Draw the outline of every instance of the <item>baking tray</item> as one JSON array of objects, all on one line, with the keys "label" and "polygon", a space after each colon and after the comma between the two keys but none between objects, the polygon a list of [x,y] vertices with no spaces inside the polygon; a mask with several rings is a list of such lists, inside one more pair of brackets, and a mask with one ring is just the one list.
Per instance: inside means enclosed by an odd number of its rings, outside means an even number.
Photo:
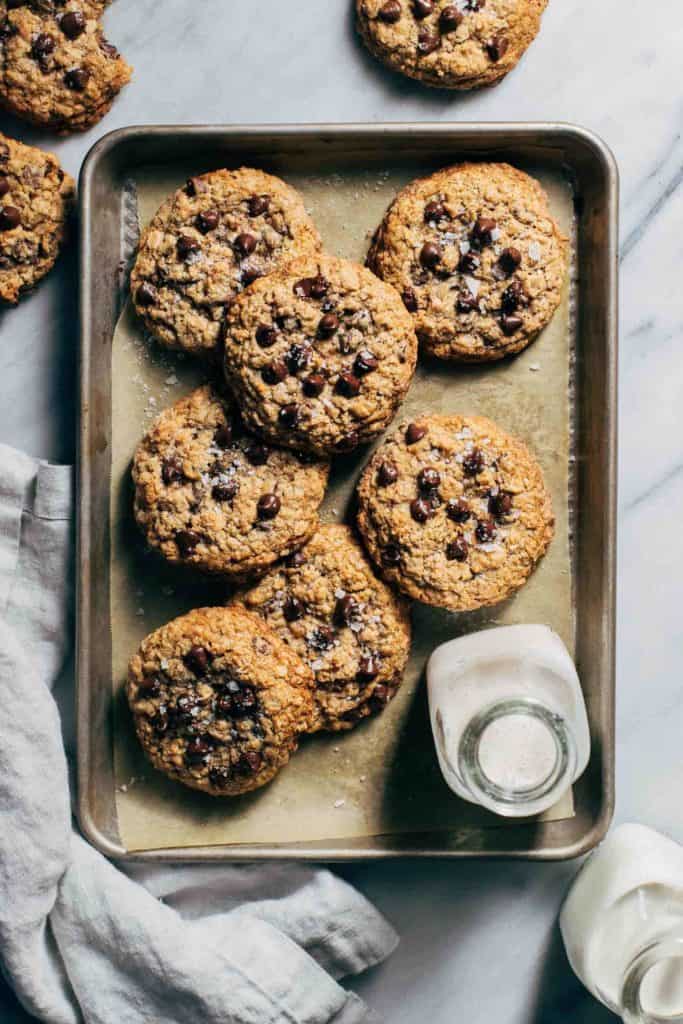
[{"label": "baking tray", "polygon": [[[79,820],[88,839],[109,857],[147,861],[200,861],[268,859],[354,860],[417,856],[564,859],[583,854],[599,842],[608,828],[614,804],[614,628],[615,614],[618,175],[612,155],[599,139],[582,129],[562,124],[357,125],[192,127],[137,127],[116,131],[98,142],[85,161],[81,177],[81,389],[80,394],[77,664]],[[126,183],[137,168],[164,163],[190,164],[201,170],[224,165],[256,164],[286,175],[288,169],[330,176],[345,167],[376,171],[403,164],[421,170],[459,160],[484,158],[544,166],[571,175],[574,193],[578,284],[574,298],[573,423],[572,548],[574,591],[574,645],[588,707],[593,746],[590,768],[574,788],[575,812],[571,818],[496,827],[462,827],[449,832],[416,832],[341,841],[171,848],[130,852],[121,841],[117,822],[114,779],[110,608],[111,340],[120,310],[122,259],[127,251]]]}]

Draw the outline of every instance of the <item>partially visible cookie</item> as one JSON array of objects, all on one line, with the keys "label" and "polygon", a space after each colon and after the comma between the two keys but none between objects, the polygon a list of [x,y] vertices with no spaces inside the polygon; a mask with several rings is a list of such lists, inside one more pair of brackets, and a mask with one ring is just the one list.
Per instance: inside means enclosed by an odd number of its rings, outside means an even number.
[{"label": "partially visible cookie", "polygon": [[290,648],[265,626],[261,619],[239,608],[205,608],[192,611],[160,628],[146,638],[129,665],[127,693],[139,741],[154,767],[185,786],[217,796],[235,796],[258,788],[268,783],[289,760],[298,745],[299,735],[310,728],[314,713],[311,673]]},{"label": "partially visible cookie", "polygon": [[34,147],[25,145],[0,133],[0,301],[16,304],[23,293],[32,288],[54,265],[66,235],[67,223],[74,202],[74,181],[62,170],[55,156]]},{"label": "partially visible cookie", "polygon": [[395,290],[376,278],[370,271],[350,261],[328,256],[303,257],[255,284],[229,308],[225,324],[225,372],[246,420],[255,430],[276,443],[323,454],[351,450],[377,436],[392,419],[411,382],[416,363],[417,343],[411,320]]},{"label": "partially visible cookie", "polygon": [[302,546],[313,534],[318,524],[318,509],[324,496],[329,468],[327,463],[269,446],[246,433],[233,401],[209,386],[200,387],[161,414],[139,446],[134,456],[135,517],[149,544],[170,561],[210,572],[242,577],[266,570],[270,565]]},{"label": "partially visible cookie", "polygon": [[115,49],[105,38],[99,21],[105,4],[90,0],[0,0],[0,103],[10,112],[42,127],[67,132],[88,129],[106,114],[120,90],[130,79],[132,70]]},{"label": "partially visible cookie", "polygon": [[382,710],[395,694],[401,682],[409,654],[411,634],[408,605],[377,578],[353,532],[344,525],[324,525],[305,547],[271,572],[242,598],[246,608],[259,614],[311,669],[315,678],[315,694],[319,715],[316,727],[332,731],[348,730],[368,715]]},{"label": "partially visible cookie", "polygon": [[547,195],[536,180],[507,164],[469,163],[450,167],[407,185],[394,200],[375,236],[368,257],[368,266],[401,292],[405,305],[412,314],[420,342],[428,353],[444,359],[478,362],[497,360],[525,348],[548,323],[558,307],[567,270],[568,244],[551,214]]},{"label": "partially visible cookie", "polygon": [[467,90],[496,83],[515,67],[540,30],[541,17],[549,0],[356,0],[359,31],[369,50],[389,67],[429,85],[447,89]]},{"label": "partially visible cookie", "polygon": [[525,445],[483,417],[428,415],[404,424],[381,445],[364,471],[359,486],[359,527],[369,552],[387,580],[409,596],[426,603],[456,611],[467,611],[504,601],[524,583],[550,543],[554,532],[552,505],[539,464]]},{"label": "partially visible cookie", "polygon": [[143,234],[131,278],[131,293],[136,311],[154,338],[163,345],[197,355],[210,355],[215,351],[225,310],[240,292],[252,282],[301,254],[318,252],[320,239],[298,193],[283,181],[259,170],[243,168],[236,170],[219,170],[193,178],[163,204]]}]

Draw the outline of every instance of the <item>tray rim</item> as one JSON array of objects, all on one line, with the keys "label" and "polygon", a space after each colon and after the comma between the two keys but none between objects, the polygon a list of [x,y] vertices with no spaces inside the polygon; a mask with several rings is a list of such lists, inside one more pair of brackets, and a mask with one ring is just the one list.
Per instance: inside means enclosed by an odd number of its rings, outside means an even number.
[{"label": "tray rim", "polygon": [[[77,819],[85,838],[105,856],[119,861],[157,863],[275,860],[343,862],[349,863],[401,859],[482,859],[560,861],[581,857],[600,843],[610,827],[615,807],[616,588],[618,427],[618,224],[619,172],[615,156],[605,141],[589,129],[564,121],[520,122],[393,122],[264,123],[213,125],[136,125],[113,130],[95,142],[84,159],[79,178],[80,336],[78,376],[79,418],[77,445],[77,478],[78,484],[76,546],[77,557],[76,614]],[[603,743],[600,754],[604,781],[599,814],[586,834],[563,846],[494,850],[461,849],[433,850],[414,846],[422,833],[410,834],[405,848],[339,849],[340,840],[305,849],[292,845],[205,846],[131,851],[107,837],[94,820],[88,798],[88,783],[91,777],[91,694],[85,678],[86,652],[84,648],[91,618],[90,591],[93,573],[89,558],[83,556],[91,531],[91,477],[84,453],[90,450],[92,434],[89,410],[90,349],[93,341],[90,281],[94,270],[89,259],[92,236],[90,217],[92,184],[100,162],[122,143],[144,139],[201,138],[206,140],[268,135],[280,139],[358,136],[374,139],[403,137],[486,141],[502,134],[519,144],[533,135],[585,146],[599,162],[606,179],[606,222],[605,245],[608,256],[606,319],[605,411],[603,439],[608,454],[604,484],[607,497],[605,512],[608,539],[602,585],[606,613],[603,625],[608,679],[602,680],[608,743]]]}]

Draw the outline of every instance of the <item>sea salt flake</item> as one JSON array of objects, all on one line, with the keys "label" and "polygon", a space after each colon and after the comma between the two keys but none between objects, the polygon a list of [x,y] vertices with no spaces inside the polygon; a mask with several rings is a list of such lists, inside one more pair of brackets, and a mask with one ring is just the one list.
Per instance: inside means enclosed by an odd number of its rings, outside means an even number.
[{"label": "sea salt flake", "polygon": [[532,372],[536,372],[540,371],[541,367],[541,365],[537,363],[533,363],[535,364],[530,364],[529,369]]},{"label": "sea salt flake", "polygon": [[481,286],[480,281],[473,277],[469,276],[465,276],[464,279],[467,287],[470,293],[475,299],[478,297],[479,291]]},{"label": "sea salt flake", "polygon": [[343,799],[339,799],[334,802],[334,808],[337,809],[344,807],[346,801]]},{"label": "sea salt flake", "polygon": [[539,242],[530,242],[528,249],[528,254],[530,259],[534,262],[539,262],[541,258],[541,248]]}]

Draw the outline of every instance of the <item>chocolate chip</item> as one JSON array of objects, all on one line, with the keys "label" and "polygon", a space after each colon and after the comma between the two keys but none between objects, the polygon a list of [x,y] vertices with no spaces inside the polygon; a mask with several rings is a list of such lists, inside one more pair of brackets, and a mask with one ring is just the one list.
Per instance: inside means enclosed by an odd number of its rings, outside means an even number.
[{"label": "chocolate chip", "polygon": [[394,24],[400,20],[402,13],[401,5],[397,0],[387,0],[379,10],[377,15],[378,19],[387,24]]},{"label": "chocolate chip", "polygon": [[188,652],[183,659],[186,666],[197,676],[207,675],[210,659],[209,653],[205,647],[198,645],[194,645]]},{"label": "chocolate chip", "polygon": [[281,508],[281,500],[276,494],[271,493],[260,496],[257,506],[257,515],[260,520],[272,520],[277,516]]},{"label": "chocolate chip", "polygon": [[468,502],[461,498],[449,500],[446,506],[446,515],[453,521],[461,524],[466,522],[470,516],[470,508]]},{"label": "chocolate chip", "polygon": [[0,26],[0,39],[6,39],[10,38],[18,33],[17,27],[6,17]]},{"label": "chocolate chip", "polygon": [[412,313],[416,312],[418,308],[418,304],[416,294],[412,288],[405,288],[402,294],[402,299],[407,310]]},{"label": "chocolate chip", "polygon": [[417,477],[417,481],[419,489],[424,492],[435,490],[441,485],[441,478],[439,473],[436,469],[428,467],[421,470]]},{"label": "chocolate chip", "polygon": [[296,404],[292,403],[282,407],[279,411],[278,418],[280,424],[289,429],[293,429],[299,424],[299,408]]},{"label": "chocolate chip", "polygon": [[375,687],[370,700],[370,705],[374,711],[381,711],[389,703],[394,691],[391,691],[387,686],[380,684]]},{"label": "chocolate chip", "polygon": [[198,736],[191,738],[187,745],[185,753],[186,760],[191,764],[198,764],[203,763],[210,753],[212,748],[208,742],[203,738]]},{"label": "chocolate chip", "polygon": [[174,454],[169,456],[163,461],[161,474],[164,484],[169,485],[174,482],[178,482],[184,479],[183,465],[183,461],[178,455]]},{"label": "chocolate chip", "polygon": [[361,381],[355,374],[349,371],[344,371],[338,376],[335,388],[337,393],[347,398],[353,398],[359,394],[361,387]]},{"label": "chocolate chip", "polygon": [[439,19],[439,27],[442,33],[446,34],[455,31],[459,27],[463,20],[463,15],[454,4],[448,4],[441,12]]},{"label": "chocolate chip", "polygon": [[0,176],[0,198],[4,197],[8,193],[10,189],[10,185],[9,181],[7,177],[3,175],[4,176]]},{"label": "chocolate chip", "polygon": [[275,385],[285,379],[288,375],[288,367],[284,360],[280,359],[272,362],[263,367],[261,371],[261,376],[264,382],[269,385]]},{"label": "chocolate chip", "polygon": [[360,682],[364,683],[371,682],[378,675],[380,668],[379,660],[371,655],[364,655],[360,659],[356,675],[356,679]]},{"label": "chocolate chip", "polygon": [[424,426],[417,423],[411,423],[407,428],[405,435],[405,440],[408,445],[413,445],[426,436],[427,432],[427,428]]},{"label": "chocolate chip", "polygon": [[485,47],[491,61],[496,62],[500,61],[506,53],[509,47],[509,41],[506,36],[499,34],[488,41]]},{"label": "chocolate chip", "polygon": [[510,337],[517,333],[523,325],[523,319],[517,315],[503,315],[500,319],[500,325],[503,332],[506,336]]},{"label": "chocolate chip", "polygon": [[446,556],[448,560],[453,561],[463,562],[467,560],[469,549],[465,540],[459,537],[447,544],[446,551]]},{"label": "chocolate chip", "polygon": [[442,252],[441,248],[438,244],[431,242],[427,242],[423,246],[420,252],[420,263],[425,267],[429,269],[433,269],[440,263],[442,256]]},{"label": "chocolate chip", "polygon": [[212,767],[209,772],[209,781],[214,788],[221,789],[226,788],[229,784],[232,778],[232,774],[229,768],[225,766],[220,766],[216,767]]},{"label": "chocolate chip", "polygon": [[46,33],[40,33],[33,40],[31,51],[33,57],[39,59],[47,57],[54,51],[56,43],[54,37]]},{"label": "chocolate chip", "polygon": [[227,421],[225,424],[218,427],[214,434],[214,443],[219,447],[225,449],[229,448],[232,444],[234,439],[234,430],[232,424]]},{"label": "chocolate chip", "polygon": [[151,720],[151,724],[157,733],[163,735],[168,730],[169,722],[169,717],[167,713],[160,708]]},{"label": "chocolate chip", "polygon": [[295,551],[285,559],[285,565],[289,568],[300,568],[306,561],[305,555],[300,551]]},{"label": "chocolate chip", "polygon": [[509,314],[513,313],[522,305],[526,305],[526,296],[522,285],[520,281],[514,280],[503,293],[501,300],[501,309],[504,314]]},{"label": "chocolate chip", "polygon": [[479,306],[478,299],[468,292],[463,292],[458,297],[456,303],[456,311],[464,316],[474,311],[478,311]]},{"label": "chocolate chip", "polygon": [[60,29],[69,39],[74,40],[80,36],[85,31],[86,25],[86,19],[82,12],[78,10],[74,10],[64,14],[59,21]]},{"label": "chocolate chip", "polygon": [[431,504],[422,498],[417,498],[412,501],[410,505],[410,510],[412,518],[417,522],[424,523],[433,516],[434,510]]},{"label": "chocolate chip", "polygon": [[317,277],[300,279],[294,286],[294,293],[300,297],[320,299],[325,296],[329,287],[329,283],[323,276],[319,275]]},{"label": "chocolate chip", "polygon": [[235,772],[241,776],[248,776],[257,773],[260,769],[263,762],[262,755],[256,751],[248,751],[244,753],[235,766]]},{"label": "chocolate chip", "polygon": [[434,200],[426,204],[424,211],[424,219],[427,223],[440,221],[447,218],[448,214],[442,201]]},{"label": "chocolate chip", "polygon": [[254,466],[262,466],[266,464],[270,454],[270,450],[266,445],[256,442],[254,442],[245,449],[245,455],[249,463]]},{"label": "chocolate chip", "polygon": [[334,313],[326,313],[321,319],[318,326],[318,332],[321,337],[330,337],[339,329],[339,319]]},{"label": "chocolate chip", "polygon": [[478,218],[474,225],[470,236],[473,244],[480,248],[492,244],[493,239],[492,236],[497,227],[497,222],[490,218],[482,217]]},{"label": "chocolate chip", "polygon": [[481,261],[476,252],[471,250],[462,255],[458,267],[459,272],[464,274],[471,275],[479,269]]},{"label": "chocolate chip", "polygon": [[303,603],[299,599],[290,594],[286,599],[283,605],[283,614],[286,621],[290,623],[298,620],[303,617],[305,610]]},{"label": "chocolate chip", "polygon": [[413,11],[417,20],[423,20],[431,14],[434,8],[433,0],[413,0]]},{"label": "chocolate chip", "polygon": [[252,235],[248,233],[241,233],[234,240],[234,247],[238,254],[243,258],[245,258],[254,252],[257,244],[256,238]]},{"label": "chocolate chip", "polygon": [[368,350],[361,350],[356,356],[354,363],[354,371],[357,376],[364,376],[376,370],[379,365],[379,360]]},{"label": "chocolate chip", "polygon": [[238,492],[239,487],[236,480],[232,479],[224,482],[219,482],[214,485],[212,489],[212,496],[214,500],[220,503],[230,502],[234,499]]},{"label": "chocolate chip", "polygon": [[380,486],[384,487],[392,485],[398,478],[398,469],[394,462],[385,461],[381,463],[377,472],[377,481]]},{"label": "chocolate chip", "polygon": [[468,476],[476,476],[482,471],[485,465],[485,459],[481,450],[477,448],[473,448],[464,458],[462,463],[464,473]]},{"label": "chocolate chip", "polygon": [[338,599],[335,607],[334,620],[338,625],[350,627],[352,623],[358,622],[360,614],[360,608],[358,603],[355,598],[348,594],[343,597]]},{"label": "chocolate chip", "polygon": [[285,358],[290,374],[295,376],[300,372],[307,369],[310,364],[312,357],[312,348],[308,345],[293,345],[287,353]]},{"label": "chocolate chip", "polygon": [[264,196],[252,196],[248,201],[248,209],[250,217],[255,217],[263,215],[269,208],[269,199]]},{"label": "chocolate chip", "polygon": [[504,518],[511,512],[513,503],[511,494],[499,490],[496,492],[491,492],[489,496],[488,507],[491,514],[497,518]]},{"label": "chocolate chip", "polygon": [[333,645],[335,636],[334,632],[330,627],[324,626],[320,626],[309,633],[306,638],[308,646],[318,651],[323,651],[327,650]]},{"label": "chocolate chip", "polygon": [[157,301],[158,295],[157,289],[150,282],[143,282],[136,291],[136,300],[138,304],[143,307],[148,307],[152,305]]},{"label": "chocolate chip", "polygon": [[139,692],[147,696],[156,696],[160,691],[161,685],[157,676],[146,676],[138,682],[138,688]]},{"label": "chocolate chip", "polygon": [[265,274],[261,269],[250,265],[246,264],[242,266],[241,273],[241,280],[245,287],[257,280]]},{"label": "chocolate chip", "polygon": [[207,234],[217,228],[219,221],[219,213],[215,210],[210,210],[206,211],[201,211],[196,218],[196,226],[203,234]]},{"label": "chocolate chip", "polygon": [[73,91],[82,92],[86,90],[90,77],[90,72],[83,68],[73,68],[66,72],[64,79],[66,86]]},{"label": "chocolate chip", "polygon": [[478,522],[475,531],[477,539],[480,543],[487,543],[493,540],[496,534],[496,527],[494,521],[489,519],[490,520],[482,520]]},{"label": "chocolate chip", "polygon": [[277,337],[277,332],[274,327],[264,324],[260,324],[256,331],[256,340],[259,345],[264,348],[270,347],[275,344]]},{"label": "chocolate chip", "polygon": [[193,531],[187,530],[185,531],[179,531],[175,536],[175,540],[180,553],[182,557],[190,557],[196,552],[196,548],[200,544],[202,539],[200,535]]},{"label": "chocolate chip", "polygon": [[185,188],[186,193],[190,196],[195,196],[205,192],[208,190],[208,184],[200,177],[193,177],[187,180]]},{"label": "chocolate chip", "polygon": [[232,705],[232,714],[239,717],[246,716],[252,713],[257,704],[255,692],[250,686],[237,686],[236,691],[231,693]]},{"label": "chocolate chip", "polygon": [[200,243],[195,239],[188,235],[182,235],[178,238],[176,246],[178,255],[181,260],[185,260],[197,254],[201,248]]},{"label": "chocolate chip", "polygon": [[517,270],[521,263],[522,257],[520,251],[514,247],[508,247],[502,251],[498,260],[498,265],[501,273],[505,276],[511,276]]},{"label": "chocolate chip", "polygon": [[326,386],[326,380],[320,373],[313,373],[302,381],[302,390],[307,397],[316,397],[320,395]]},{"label": "chocolate chip", "polygon": [[20,226],[21,222],[21,213],[15,206],[8,205],[0,208],[0,231],[10,231]]},{"label": "chocolate chip", "polygon": [[113,60],[119,58],[119,52],[116,47],[103,38],[98,39],[99,48],[108,58]]},{"label": "chocolate chip", "polygon": [[419,55],[428,55],[438,49],[441,43],[440,37],[436,34],[424,29],[419,32],[418,39],[417,50]]},{"label": "chocolate chip", "polygon": [[390,544],[385,546],[382,552],[382,562],[387,566],[397,566],[401,560],[401,551],[398,545],[394,544]]}]

